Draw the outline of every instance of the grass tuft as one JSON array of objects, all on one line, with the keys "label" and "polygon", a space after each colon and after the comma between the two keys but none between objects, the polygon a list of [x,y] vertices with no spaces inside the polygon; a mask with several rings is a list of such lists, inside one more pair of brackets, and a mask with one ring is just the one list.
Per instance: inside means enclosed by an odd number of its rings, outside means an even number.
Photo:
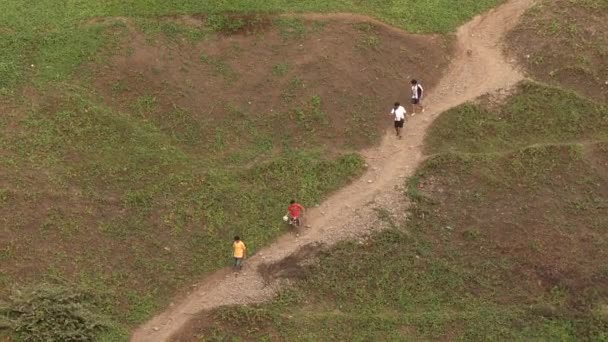
[{"label": "grass tuft", "polygon": [[7,326],[15,330],[22,341],[94,341],[99,334],[110,330],[109,320],[100,314],[95,304],[96,300],[93,295],[83,292],[78,292],[56,285],[41,284],[37,287],[14,292],[7,307],[1,310]]}]

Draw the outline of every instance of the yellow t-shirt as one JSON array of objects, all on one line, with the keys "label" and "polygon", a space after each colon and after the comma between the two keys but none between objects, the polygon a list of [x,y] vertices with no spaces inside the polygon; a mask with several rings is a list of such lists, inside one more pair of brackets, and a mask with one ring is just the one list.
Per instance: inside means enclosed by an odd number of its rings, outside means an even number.
[{"label": "yellow t-shirt", "polygon": [[242,258],[244,255],[246,250],[246,246],[245,245],[242,241],[238,241],[233,243],[233,254],[235,258]]}]

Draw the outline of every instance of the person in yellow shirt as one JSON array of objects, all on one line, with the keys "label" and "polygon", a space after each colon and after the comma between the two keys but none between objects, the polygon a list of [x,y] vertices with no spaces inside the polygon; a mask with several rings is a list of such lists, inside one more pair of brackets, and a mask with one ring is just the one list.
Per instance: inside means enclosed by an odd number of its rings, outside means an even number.
[{"label": "person in yellow shirt", "polygon": [[241,241],[239,236],[235,236],[234,239],[233,246],[234,268],[236,270],[241,270],[243,261],[246,257],[247,251],[247,247],[243,241]]}]

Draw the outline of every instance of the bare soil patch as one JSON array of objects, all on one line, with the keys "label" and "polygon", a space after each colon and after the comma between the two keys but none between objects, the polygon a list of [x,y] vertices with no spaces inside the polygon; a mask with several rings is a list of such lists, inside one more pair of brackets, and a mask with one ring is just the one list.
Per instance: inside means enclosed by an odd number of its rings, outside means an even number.
[{"label": "bare soil patch", "polygon": [[[415,77],[432,89],[449,62],[450,44],[443,36],[425,36],[402,33],[372,23],[334,20],[305,20],[293,18],[247,17],[230,17],[230,21],[242,20],[242,24],[199,41],[173,40],[161,37],[151,38],[139,32],[129,32],[128,37],[107,64],[99,67],[94,85],[110,104],[127,112],[143,101],[146,106],[140,114],[165,129],[183,133],[184,127],[172,126],[169,118],[176,109],[186,112],[189,120],[207,124],[209,136],[216,127],[228,120],[236,127],[245,124],[249,118],[264,122],[273,134],[289,131],[296,137],[296,145],[310,144],[310,139],[336,147],[362,148],[377,142],[387,123],[386,112],[397,99],[405,102],[409,97],[408,81]],[[208,24],[210,18],[180,17],[169,20],[187,21],[189,25]],[[316,120],[313,128],[308,120]]]},{"label": "bare soil patch", "polygon": [[530,10],[516,29],[508,35],[508,53],[522,65],[531,77],[551,84],[558,85],[604,102],[608,101],[608,36],[604,33],[608,31],[608,9],[606,2],[592,0],[576,2],[564,0],[543,0]]}]

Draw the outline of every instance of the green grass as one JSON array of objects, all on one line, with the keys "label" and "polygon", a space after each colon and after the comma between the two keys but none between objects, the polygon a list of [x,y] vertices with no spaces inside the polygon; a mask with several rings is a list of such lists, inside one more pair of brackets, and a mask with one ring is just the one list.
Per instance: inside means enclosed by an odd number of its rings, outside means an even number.
[{"label": "green grass", "polygon": [[240,18],[232,18],[226,15],[220,14],[212,14],[207,17],[207,23],[214,31],[223,32],[235,32],[245,27],[246,23],[244,19]]},{"label": "green grass", "polygon": [[283,100],[287,103],[291,103],[294,99],[296,95],[301,89],[305,88],[305,84],[301,77],[297,76],[293,76],[295,77],[291,78],[287,86],[284,90],[282,94],[282,96]]},{"label": "green grass", "polygon": [[517,96],[509,97],[499,110],[493,110],[491,100],[483,100],[478,104],[468,103],[450,110],[433,123],[426,141],[426,153],[458,152],[485,153],[511,150],[534,144],[552,144],[608,138],[608,107],[590,101],[570,92],[533,83],[524,83],[516,89]]},{"label": "green grass", "polygon": [[608,39],[605,35],[597,33],[608,31],[608,3],[604,0],[569,1],[565,0],[545,0],[539,2],[527,12],[520,24],[509,34],[508,41],[510,46],[508,50],[534,78],[551,84],[560,86],[604,102],[608,101],[607,83],[608,79]]},{"label": "green grass", "polygon": [[166,20],[159,20],[155,18],[140,17],[135,19],[135,22],[140,30],[146,34],[149,39],[162,37],[171,40],[175,40],[184,37],[193,42],[197,41],[220,28],[212,25],[203,29],[197,27],[189,26]]},{"label": "green grass", "polygon": [[[448,0],[438,0],[423,2],[410,0],[398,2],[381,0],[364,2],[354,1],[326,1],[308,0],[295,3],[287,0],[264,2],[246,0],[234,1],[186,1],[170,4],[157,0],[141,0],[128,2],[112,1],[97,2],[84,0],[64,6],[57,6],[54,1],[44,0],[32,5],[21,0],[3,0],[0,4],[3,10],[0,20],[0,71],[3,76],[0,82],[0,92],[7,93],[16,85],[31,78],[45,82],[63,80],[72,75],[76,67],[93,58],[102,46],[107,43],[114,27],[121,23],[88,23],[91,19],[109,17],[134,17],[144,31],[152,34],[163,33],[169,36],[184,35],[191,39],[198,39],[204,36],[205,32],[192,27],[185,27],[176,23],[154,21],[155,16],[182,14],[209,14],[207,25],[213,31],[238,31],[246,25],[245,18],[228,16],[222,13],[325,12],[356,12],[370,15],[413,32],[450,32],[474,15],[495,6],[501,0],[461,1],[457,4]],[[300,36],[306,33],[303,24],[298,19],[282,19],[277,21],[286,36]]]},{"label": "green grass", "polygon": [[354,26],[359,30],[366,34],[361,38],[357,45],[360,49],[365,50],[377,50],[382,42],[375,32],[375,28],[374,25],[367,23],[359,23]]},{"label": "green grass", "polygon": [[[325,12],[346,11],[367,14],[414,32],[451,32],[470,17],[501,2],[497,0],[465,1],[457,5],[447,0],[427,2],[359,1],[209,1],[185,1],[170,3],[156,0],[120,1],[75,1],[60,7],[53,1],[0,0],[0,105],[4,111],[0,121],[0,168],[4,174],[0,190],[0,222],[10,238],[0,248],[0,297],[7,298],[11,288],[26,288],[58,277],[64,279],[67,293],[77,293],[81,287],[103,295],[104,301],[86,308],[108,319],[98,338],[106,341],[124,340],[128,330],[168,304],[169,298],[194,280],[228,264],[231,238],[235,233],[244,237],[253,253],[284,232],[285,227],[276,214],[283,212],[287,201],[294,197],[306,205],[316,203],[363,171],[363,160],[349,149],[362,133],[368,142],[378,141],[377,130],[370,126],[371,100],[364,98],[352,107],[354,112],[345,128],[348,142],[329,151],[318,142],[328,137],[328,120],[322,97],[312,94],[301,100],[297,98],[308,85],[295,74],[282,96],[292,109],[285,113],[245,113],[231,103],[213,104],[196,114],[174,104],[169,111],[159,92],[138,92],[138,82],[114,81],[110,90],[118,99],[134,93],[131,103],[123,105],[108,104],[95,90],[94,76],[104,72],[98,69],[112,53],[134,54],[134,49],[118,50],[132,27],[143,32],[149,46],[164,43],[195,44],[213,34],[230,34],[265,25],[265,14],[289,12]],[[199,64],[181,65],[180,72],[187,73],[200,66],[230,82],[242,81],[222,58],[204,54]],[[304,39],[308,33],[323,30],[324,23],[307,25],[301,20],[283,18],[272,21],[285,39]],[[202,112],[211,111],[215,105],[227,106],[234,117],[201,119]],[[184,14],[203,17],[201,27],[171,17]],[[290,75],[287,63],[272,69],[277,78]],[[300,127],[284,127],[282,119],[288,117]],[[233,125],[235,116],[243,117],[243,125]],[[378,43],[372,39],[363,43],[372,48]],[[230,52],[237,59],[237,47]]]},{"label": "green grass", "polygon": [[313,133],[318,130],[320,131],[329,124],[328,118],[322,110],[322,101],[320,96],[314,95],[309,102],[305,104],[304,108],[297,108],[292,113],[292,118],[298,125],[302,129]]},{"label": "green grass", "polygon": [[212,67],[212,71],[216,74],[221,76],[228,82],[236,82],[239,78],[239,74],[234,71],[225,61],[220,58],[206,55],[202,55],[200,58],[201,62],[208,65]]},{"label": "green grass", "polygon": [[[1,255],[3,266],[3,292],[14,285],[24,285],[45,280],[51,274],[65,278],[72,287],[94,284],[116,305],[108,315],[124,330],[148,318],[157,310],[165,306],[176,291],[196,279],[229,263],[230,239],[235,233],[244,237],[253,253],[283,233],[285,228],[280,216],[289,200],[294,197],[306,204],[318,203],[328,193],[344,185],[363,170],[363,160],[355,153],[340,153],[331,158],[313,143],[303,147],[286,140],[290,136],[273,134],[272,127],[263,120],[253,120],[241,128],[250,134],[234,130],[229,119],[207,126],[179,108],[162,117],[154,96],[146,95],[137,98],[129,113],[120,113],[101,104],[83,88],[63,89],[61,98],[49,95],[22,117],[14,119],[11,129],[3,127],[0,163],[9,182],[1,192],[3,225],[12,239]],[[303,111],[302,124],[322,121],[321,99],[315,96]],[[25,261],[33,266],[25,273],[21,266]],[[307,132],[294,132],[291,137],[299,139]]]},{"label": "green grass", "polygon": [[297,18],[279,18],[274,21],[274,24],[278,27],[280,32],[284,39],[301,39],[305,37],[307,33],[307,28],[304,20]]},{"label": "green grass", "polygon": [[[414,340],[577,340],[600,341],[608,339],[608,292],[605,286],[608,269],[601,261],[607,258],[608,233],[605,228],[608,221],[608,140],[597,132],[602,121],[593,102],[574,97],[570,93],[532,84],[524,84],[501,106],[484,107],[483,111],[475,105],[467,105],[442,115],[429,133],[429,150],[439,153],[427,161],[406,184],[407,196],[413,201],[408,221],[359,242],[345,242],[322,252],[317,263],[298,272],[296,286],[282,290],[274,301],[260,305],[223,308],[210,313],[203,326],[193,332],[203,341],[252,339],[259,340],[374,340],[391,341]],[[576,116],[576,130],[559,131],[563,123],[573,123],[571,115],[554,113],[570,102],[587,115]],[[524,128],[542,118],[549,129],[533,135]],[[460,124],[487,120],[499,126],[489,134],[485,124]],[[380,207],[378,213],[380,221],[390,219]],[[447,136],[456,127],[466,129]]]},{"label": "green grass", "polygon": [[272,67],[272,74],[275,76],[279,77],[284,76],[288,73],[290,69],[290,65],[286,63],[280,63]]},{"label": "green grass", "polygon": [[439,0],[423,3],[412,1],[395,2],[384,0],[361,2],[351,0],[345,1],[328,1],[308,0],[295,3],[285,0],[262,2],[243,0],[228,2],[217,0],[203,2],[188,0],[173,5],[157,0],[140,0],[128,2],[111,1],[100,3],[83,0],[71,6],[57,7],[54,2],[47,0],[38,2],[35,6],[25,6],[26,2],[18,1],[3,1],[2,6],[5,10],[2,20],[2,25],[16,31],[34,31],[38,29],[53,29],[64,28],[90,18],[110,16],[153,16],[194,13],[213,13],[213,22],[222,27],[237,25],[226,23],[227,19],[219,14],[227,12],[245,13],[258,12],[264,13],[273,12],[333,12],[338,11],[357,12],[375,16],[396,25],[418,32],[440,31],[444,32],[453,30],[455,26],[465,21],[472,16],[497,4],[497,0],[472,1],[468,0],[455,4],[446,0]]},{"label": "green grass", "polygon": [[55,284],[40,284],[36,287],[16,292],[11,296],[9,305],[0,309],[6,321],[0,321],[0,327],[5,324],[17,331],[24,341],[77,340],[94,340],[102,332],[107,335],[111,334],[120,339],[125,339],[127,335],[119,328],[112,325],[106,316],[98,313],[103,305],[103,300],[98,293],[92,293],[85,291],[76,291],[70,288]]}]

